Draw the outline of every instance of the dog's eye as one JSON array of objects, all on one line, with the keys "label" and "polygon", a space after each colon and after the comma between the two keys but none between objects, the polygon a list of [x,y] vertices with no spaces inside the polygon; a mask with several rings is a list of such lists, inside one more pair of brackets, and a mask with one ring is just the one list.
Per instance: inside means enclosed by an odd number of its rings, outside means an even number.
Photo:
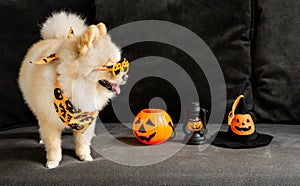
[{"label": "dog's eye", "polygon": [[111,69],[109,68],[113,68],[113,65],[108,65],[110,66],[106,66],[106,68]]}]

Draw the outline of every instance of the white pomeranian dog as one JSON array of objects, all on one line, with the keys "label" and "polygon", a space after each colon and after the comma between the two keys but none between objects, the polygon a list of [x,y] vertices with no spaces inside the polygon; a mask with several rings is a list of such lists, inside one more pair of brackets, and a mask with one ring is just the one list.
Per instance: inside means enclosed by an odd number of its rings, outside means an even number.
[{"label": "white pomeranian dog", "polygon": [[80,160],[85,161],[92,161],[93,159],[90,154],[90,141],[85,139],[82,134],[89,130],[93,130],[98,112],[108,103],[111,98],[120,93],[120,85],[125,84],[128,78],[127,74],[129,66],[127,59],[121,59],[121,53],[119,48],[112,42],[110,37],[107,33],[107,28],[103,23],[87,26],[84,19],[77,15],[65,12],[54,13],[45,21],[40,30],[42,40],[34,44],[28,51],[21,65],[19,76],[19,86],[26,102],[37,118],[39,125],[39,130],[41,138],[45,144],[46,156],[46,167],[51,168],[57,167],[62,159],[61,140],[62,131],[67,127],[71,127],[74,131],[75,151]]}]

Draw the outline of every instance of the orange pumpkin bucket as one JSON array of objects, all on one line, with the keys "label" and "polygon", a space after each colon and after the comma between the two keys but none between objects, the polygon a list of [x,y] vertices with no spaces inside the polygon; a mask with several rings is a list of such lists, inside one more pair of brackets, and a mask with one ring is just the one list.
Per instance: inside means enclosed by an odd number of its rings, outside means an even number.
[{"label": "orange pumpkin bucket", "polygon": [[137,114],[133,122],[133,132],[136,138],[141,142],[145,144],[159,144],[164,142],[169,139],[172,135],[174,130],[174,126],[171,118],[167,112],[163,110],[159,109],[144,109]]}]

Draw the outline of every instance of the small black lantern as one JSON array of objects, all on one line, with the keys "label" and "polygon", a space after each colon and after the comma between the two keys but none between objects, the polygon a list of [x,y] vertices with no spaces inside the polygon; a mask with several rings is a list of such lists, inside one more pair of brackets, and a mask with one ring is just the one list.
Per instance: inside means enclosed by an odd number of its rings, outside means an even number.
[{"label": "small black lantern", "polygon": [[187,122],[183,125],[183,129],[186,135],[185,140],[188,144],[192,145],[196,145],[205,144],[207,141],[205,137],[205,135],[207,132],[207,126],[206,128],[207,122],[207,117],[208,111],[205,109],[200,107],[200,106],[199,102],[192,102],[190,107],[186,109],[185,110],[185,122]]}]

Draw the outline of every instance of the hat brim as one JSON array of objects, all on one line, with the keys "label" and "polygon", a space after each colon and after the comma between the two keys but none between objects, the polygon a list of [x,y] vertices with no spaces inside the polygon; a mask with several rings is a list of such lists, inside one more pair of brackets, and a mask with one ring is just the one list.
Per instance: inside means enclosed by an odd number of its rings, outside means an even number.
[{"label": "hat brim", "polygon": [[252,148],[264,146],[269,145],[273,138],[274,137],[270,135],[257,133],[257,138],[253,140],[249,141],[238,141],[231,138],[228,132],[220,131],[215,138],[212,144],[216,146],[228,148],[232,148],[236,149],[241,148]]}]

